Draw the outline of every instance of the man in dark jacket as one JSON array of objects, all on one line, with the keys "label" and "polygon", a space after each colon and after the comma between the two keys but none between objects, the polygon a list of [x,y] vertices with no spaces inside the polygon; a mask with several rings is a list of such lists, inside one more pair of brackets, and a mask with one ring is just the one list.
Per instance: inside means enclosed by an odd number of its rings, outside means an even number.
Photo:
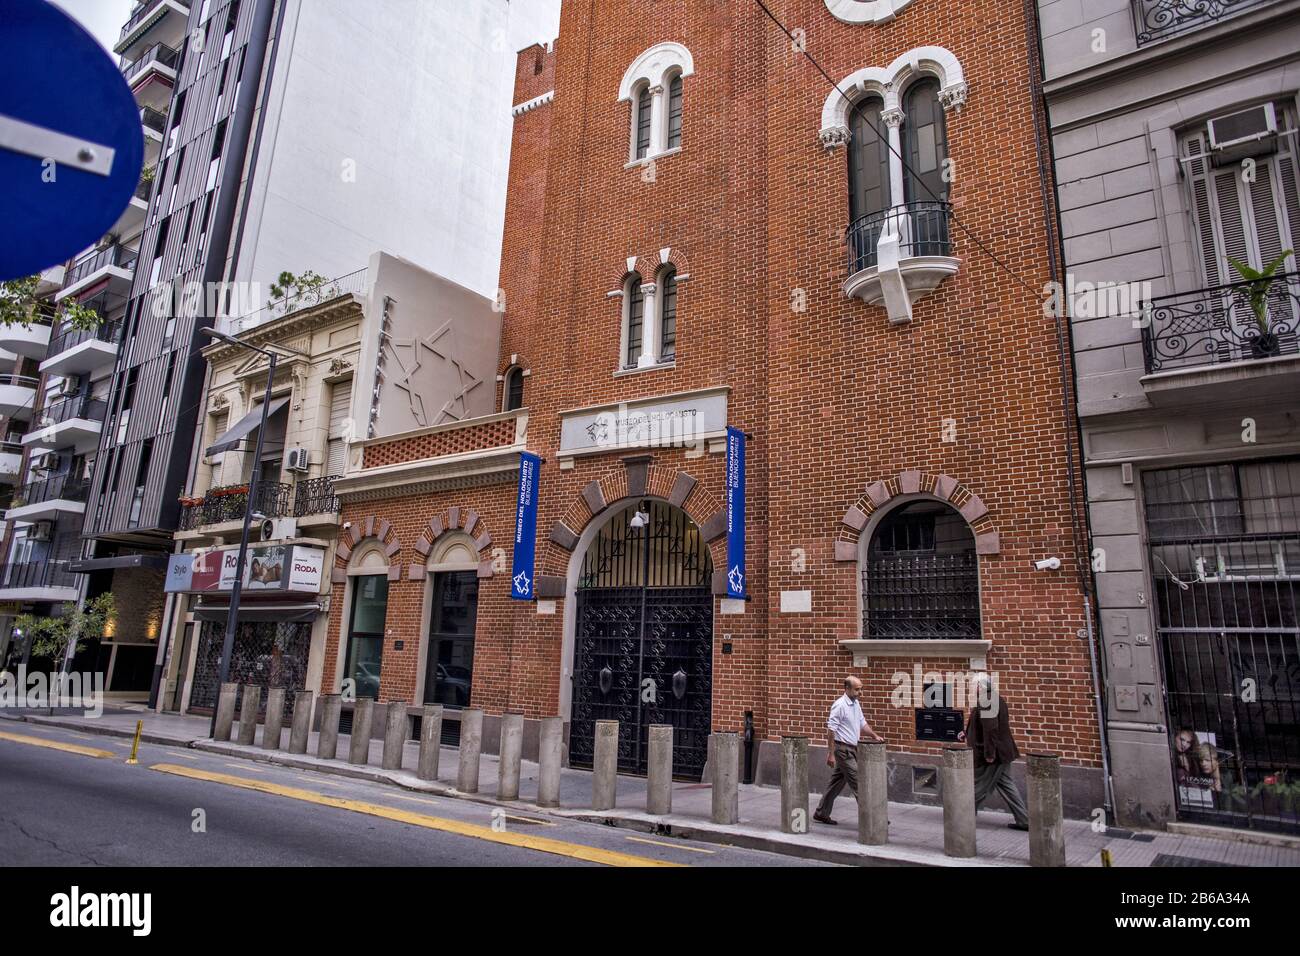
[{"label": "man in dark jacket", "polygon": [[[966,742],[974,750],[976,810],[980,808],[995,789],[999,793],[1013,814],[1014,820],[1008,827],[1019,830],[1028,830],[1028,812],[1023,798],[1011,775],[1011,765],[1020,755],[1010,730],[1008,708],[1005,700],[993,690],[987,674],[981,674],[976,679],[979,683],[979,698],[971,711],[965,731],[957,739]],[[987,705],[987,714],[980,704]],[[996,706],[996,717],[992,713]]]}]

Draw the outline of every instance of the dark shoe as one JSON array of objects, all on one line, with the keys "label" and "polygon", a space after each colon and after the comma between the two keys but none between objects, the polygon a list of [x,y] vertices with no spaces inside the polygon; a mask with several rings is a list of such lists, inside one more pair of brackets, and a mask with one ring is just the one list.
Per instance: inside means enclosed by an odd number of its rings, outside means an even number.
[{"label": "dark shoe", "polygon": [[1010,829],[1021,831],[1027,831],[1031,828],[1026,824],[1021,824],[1013,821],[1006,826]]},{"label": "dark shoe", "polygon": [[814,813],[813,818],[818,822],[828,825],[837,825],[837,822],[829,817]]}]

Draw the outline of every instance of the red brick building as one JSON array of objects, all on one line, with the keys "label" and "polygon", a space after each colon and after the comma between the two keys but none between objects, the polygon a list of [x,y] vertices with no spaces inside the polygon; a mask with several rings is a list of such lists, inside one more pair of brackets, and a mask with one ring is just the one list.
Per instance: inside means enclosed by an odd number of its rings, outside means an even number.
[{"label": "red brick building", "polygon": [[[494,411],[365,441],[363,467],[339,485],[349,530],[338,553],[324,688],[365,676],[381,700],[458,704],[567,719],[572,759],[581,764],[593,718],[622,716],[624,766],[638,769],[637,723],[674,722],[683,773],[699,775],[707,730],[741,730],[749,712],[760,751],[758,779],[774,780],[780,735],[823,737],[827,711],[848,672],[865,680],[864,709],[899,764],[922,768],[892,775],[892,796],[923,801],[953,715],[890,702],[901,676],[987,669],[997,674],[1022,749],[1061,753],[1071,813],[1102,805],[1102,783],[1079,557],[1087,552],[1071,513],[1072,424],[1061,401],[1070,370],[1039,292],[1049,280],[1049,237],[1027,29],[1018,5],[930,0],[782,0],[767,4],[789,35],[752,2],[609,2],[565,4],[557,46],[520,52],[503,263],[503,326]],[[747,432],[747,601],[726,600],[723,425]],[[519,450],[541,454],[535,602],[512,601],[509,575]]]}]

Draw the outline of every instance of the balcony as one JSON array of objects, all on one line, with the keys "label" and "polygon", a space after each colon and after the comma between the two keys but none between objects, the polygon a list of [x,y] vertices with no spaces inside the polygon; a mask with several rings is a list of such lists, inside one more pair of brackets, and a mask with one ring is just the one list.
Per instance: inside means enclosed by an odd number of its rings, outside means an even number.
[{"label": "balcony", "polygon": [[[179,528],[183,531],[192,531],[228,523],[242,523],[248,503],[249,488],[247,484],[211,488],[202,499],[182,499]],[[254,489],[253,511],[267,518],[287,517],[291,515],[290,486],[279,482],[266,481],[257,483]]]},{"label": "balcony", "polygon": [[167,116],[152,107],[141,107],[140,114],[144,140],[144,162],[146,166],[155,165],[158,161],[162,148],[163,139],[167,129]]},{"label": "balcony", "polygon": [[1136,40],[1139,47],[1209,25],[1242,12],[1270,3],[1275,0],[1133,0],[1132,7],[1135,23]]},{"label": "balcony", "polygon": [[0,442],[0,485],[13,485],[17,483],[21,473],[23,453],[23,449],[20,443],[10,442]]},{"label": "balcony", "polygon": [[36,292],[37,296],[47,296],[56,292],[63,286],[66,270],[64,265],[57,265],[44,270],[40,273]]},{"label": "balcony", "polygon": [[0,350],[31,359],[39,360],[45,356],[49,345],[52,317],[48,314],[37,313],[29,324],[0,325]]},{"label": "balcony", "polygon": [[54,561],[43,560],[0,565],[0,601],[64,602],[77,600],[79,596],[80,577],[69,570],[67,561],[60,560]]},{"label": "balcony", "polygon": [[114,245],[91,253],[78,260],[68,271],[63,288],[54,298],[58,301],[82,294],[104,282],[108,290],[125,297],[129,293],[136,263],[137,252],[120,245]]},{"label": "balcony", "polygon": [[44,480],[31,482],[17,489],[11,505],[6,514],[6,520],[30,522],[42,520],[54,520],[63,514],[84,515],[90,480],[79,476],[62,475]]},{"label": "balcony", "polygon": [[340,476],[326,476],[299,482],[296,487],[294,498],[293,516],[297,518],[309,518],[316,516],[335,517],[340,509],[340,501],[334,493],[334,487]]},{"label": "balcony", "polygon": [[189,14],[189,4],[183,0],[141,0],[133,9],[132,15],[124,27],[118,42],[114,47],[114,52],[131,60],[137,60],[151,43],[159,42],[177,48],[184,38]]},{"label": "balcony", "polygon": [[1266,334],[1252,306],[1248,281],[1155,298],[1143,309],[1142,338],[1146,373],[1141,380],[1149,400],[1157,405],[1228,399],[1260,399],[1300,392],[1300,271],[1278,275],[1259,304],[1266,309]]},{"label": "balcony", "polygon": [[133,237],[141,230],[148,210],[148,205],[153,183],[152,178],[146,179],[142,176],[130,200],[119,216],[110,232],[120,236]]},{"label": "balcony", "polygon": [[52,450],[70,448],[79,454],[90,452],[97,446],[107,408],[105,401],[84,396],[74,396],[54,403],[41,410],[38,421],[31,432],[23,436],[23,445],[27,447],[38,447]]},{"label": "balcony", "polygon": [[36,394],[39,384],[39,379],[33,377],[11,374],[0,374],[0,416],[23,421],[30,421],[34,410]]},{"label": "balcony", "polygon": [[155,43],[144,51],[134,62],[123,68],[124,78],[135,94],[137,104],[164,111],[169,104],[176,77],[176,69],[179,62],[179,54],[177,50],[162,43]]},{"label": "balcony", "polygon": [[51,339],[47,359],[40,364],[40,372],[59,376],[86,375],[112,366],[115,360],[122,331],[122,321],[105,322],[92,329],[63,328]]},{"label": "balcony", "polygon": [[317,306],[348,295],[363,297],[366,293],[368,270],[362,269],[339,278],[327,281],[319,287],[277,300],[258,310],[238,318],[224,318],[222,331],[230,335],[237,335],[264,324],[303,310]]},{"label": "balcony", "polygon": [[958,271],[960,261],[953,256],[950,234],[951,204],[944,202],[916,201],[862,217],[849,226],[846,234],[849,276],[843,287],[846,294],[874,305],[884,305],[891,323],[899,324],[911,321],[913,304],[931,292],[947,278]]}]

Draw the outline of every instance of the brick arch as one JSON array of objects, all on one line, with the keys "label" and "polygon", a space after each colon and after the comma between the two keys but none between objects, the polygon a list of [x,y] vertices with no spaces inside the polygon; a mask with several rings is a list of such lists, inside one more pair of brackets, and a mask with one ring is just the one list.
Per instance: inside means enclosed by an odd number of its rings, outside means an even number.
[{"label": "brick arch", "polygon": [[382,547],[389,562],[388,578],[390,582],[401,581],[401,564],[399,559],[402,549],[401,541],[388,520],[370,515],[353,522],[345,537],[338,543],[335,553],[335,564],[331,574],[331,581],[335,584],[346,583],[348,564],[353,553],[366,541],[373,540]]},{"label": "brick arch", "polygon": [[1000,549],[999,533],[987,507],[981,499],[965,485],[946,475],[907,469],[896,476],[872,482],[851,506],[840,521],[834,543],[834,556],[837,561],[858,561],[861,535],[873,514],[890,507],[898,497],[922,494],[951,505],[966,520],[975,538],[976,553],[980,555],[998,554]]},{"label": "brick arch", "polygon": [[690,275],[689,257],[685,249],[673,246],[666,246],[651,253],[644,253],[619,261],[607,274],[606,280],[611,298],[622,294],[628,277],[634,272],[638,273],[644,282],[653,282],[661,269],[669,263],[675,267],[679,279]]},{"label": "brick arch", "polygon": [[451,506],[446,512],[431,517],[414,546],[414,550],[421,558],[421,562],[409,564],[408,579],[413,581],[426,579],[428,556],[438,539],[450,533],[462,532],[472,538],[479,560],[477,575],[479,579],[490,578],[493,574],[493,563],[489,552],[493,539],[485,521],[474,509]]},{"label": "brick arch", "polygon": [[713,593],[726,594],[725,571],[715,570],[726,567],[726,514],[721,501],[701,486],[694,476],[670,466],[655,464],[650,455],[624,459],[621,467],[614,468],[587,484],[553,525],[542,550],[537,585],[538,597],[561,598],[565,597],[569,562],[586,528],[599,518],[607,516],[612,506],[644,497],[658,498],[682,509],[700,529],[714,565]]}]

